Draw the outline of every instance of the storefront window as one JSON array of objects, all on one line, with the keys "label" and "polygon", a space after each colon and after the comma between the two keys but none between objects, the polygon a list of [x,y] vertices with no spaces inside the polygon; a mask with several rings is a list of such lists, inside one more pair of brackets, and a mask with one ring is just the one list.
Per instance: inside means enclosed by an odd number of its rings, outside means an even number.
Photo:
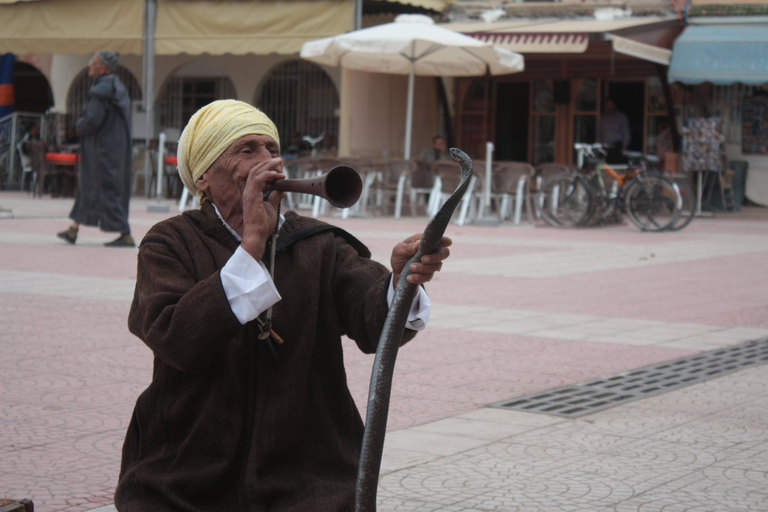
[{"label": "storefront window", "polygon": [[555,123],[555,116],[551,115],[538,115],[533,117],[533,133],[532,164],[535,165],[554,161]]},{"label": "storefront window", "polygon": [[659,77],[649,77],[648,82],[649,111],[655,113],[662,113],[666,115],[667,111],[666,99],[662,85]]},{"label": "storefront window", "polygon": [[555,147],[555,105],[552,84],[549,80],[537,80],[532,83],[532,129],[531,152],[531,163],[535,165],[554,161]]},{"label": "storefront window", "polygon": [[546,80],[538,80],[533,83],[533,96],[534,100],[533,105],[533,109],[535,113],[554,113],[555,109],[554,97],[551,83]]},{"label": "storefront window", "polygon": [[667,116],[660,116],[652,115],[648,117],[648,128],[646,142],[646,152],[650,154],[655,154],[663,161],[667,152],[672,151],[672,130]]},{"label": "storefront window", "polygon": [[596,112],[597,110],[598,84],[596,80],[583,80],[576,96],[574,107],[575,111],[580,112]]},{"label": "storefront window", "polygon": [[647,103],[647,127],[645,145],[645,152],[651,154],[657,155],[663,163],[666,153],[673,150],[672,130],[670,124],[667,107],[667,101],[661,81],[659,77],[653,76],[648,78],[647,87],[648,102]]},{"label": "storefront window", "polygon": [[[598,99],[599,84],[597,80],[579,80],[574,82],[578,90],[574,103],[573,130],[573,142],[586,143],[594,143],[597,139]],[[573,150],[573,161],[577,161],[577,155],[575,150]]]},{"label": "storefront window", "polygon": [[597,117],[596,115],[574,115],[574,142],[589,143],[593,143],[596,141]]},{"label": "storefront window", "polygon": [[461,147],[471,158],[480,158],[484,155],[487,138],[486,124],[487,126],[486,108],[487,84],[484,79],[476,79],[471,82],[468,87],[463,99],[459,134]]}]

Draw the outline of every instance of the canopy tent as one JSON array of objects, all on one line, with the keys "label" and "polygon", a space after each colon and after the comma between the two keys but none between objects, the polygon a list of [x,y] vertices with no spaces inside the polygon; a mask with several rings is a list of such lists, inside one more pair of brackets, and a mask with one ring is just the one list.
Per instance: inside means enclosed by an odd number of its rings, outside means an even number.
[{"label": "canopy tent", "polygon": [[[203,2],[192,0],[156,0],[155,55],[190,54],[289,54],[298,53],[305,41],[337,34],[353,29],[353,3],[343,0],[211,0]],[[0,52],[23,53],[88,54],[105,48],[125,54],[143,54],[145,2],[134,0],[39,0],[35,1],[0,2]]]},{"label": "canopy tent", "polygon": [[347,1],[333,0],[263,0],[256,2],[244,0],[212,1],[201,2],[185,0],[158,0],[157,7],[156,52],[160,55],[186,54],[271,54],[294,54],[299,52],[304,42],[320,37],[326,37],[353,29],[353,4]]},{"label": "canopy tent", "polygon": [[520,55],[436,25],[428,16],[400,14],[393,22],[305,43],[300,54],[302,58],[321,64],[372,72],[409,75],[404,150],[404,159],[410,159],[414,86],[415,76],[481,76],[487,73],[495,75],[519,72],[524,69],[524,58]]},{"label": "canopy tent", "polygon": [[676,81],[689,84],[708,82],[719,85],[738,83],[753,85],[768,83],[768,28],[764,25],[708,25],[706,26],[688,26],[674,43],[672,57],[668,75],[670,82]]},{"label": "canopy tent", "polygon": [[106,49],[123,53],[142,54],[142,32],[144,3],[136,0],[115,0],[95,2],[91,0],[42,0],[0,4],[0,53],[8,52],[18,54],[32,53],[87,54]]}]

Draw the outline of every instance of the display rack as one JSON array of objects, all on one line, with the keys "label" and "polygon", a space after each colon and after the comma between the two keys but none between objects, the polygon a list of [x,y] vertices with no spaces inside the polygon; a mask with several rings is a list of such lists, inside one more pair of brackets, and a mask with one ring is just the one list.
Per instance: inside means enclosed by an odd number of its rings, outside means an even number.
[{"label": "display rack", "polygon": [[720,118],[709,117],[711,118],[690,118],[684,121],[683,132],[683,169],[687,171],[716,171],[722,166],[723,144],[724,140],[722,132],[723,124]]},{"label": "display rack", "polygon": [[683,121],[683,170],[697,173],[697,194],[696,215],[702,215],[703,176],[704,172],[721,172],[723,163],[723,145],[724,141],[723,132],[723,124],[720,118],[711,117],[707,118],[689,118]]},{"label": "display rack", "polygon": [[764,154],[768,153],[768,95],[762,94],[744,99],[744,107],[742,131],[742,150],[743,154]]}]

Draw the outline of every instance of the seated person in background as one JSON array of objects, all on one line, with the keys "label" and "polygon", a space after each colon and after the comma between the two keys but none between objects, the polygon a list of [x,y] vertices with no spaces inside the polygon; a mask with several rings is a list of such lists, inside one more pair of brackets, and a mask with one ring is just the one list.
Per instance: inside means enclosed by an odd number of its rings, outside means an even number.
[{"label": "seated person in background", "polygon": [[40,141],[40,127],[39,123],[36,123],[30,127],[30,128],[23,136],[21,140],[22,144],[22,152],[27,156],[31,155],[30,143]]},{"label": "seated person in background", "polygon": [[419,160],[427,162],[432,162],[442,160],[452,161],[450,154],[447,150],[446,140],[443,137],[438,135],[433,138],[432,147],[426,148],[419,154]]}]

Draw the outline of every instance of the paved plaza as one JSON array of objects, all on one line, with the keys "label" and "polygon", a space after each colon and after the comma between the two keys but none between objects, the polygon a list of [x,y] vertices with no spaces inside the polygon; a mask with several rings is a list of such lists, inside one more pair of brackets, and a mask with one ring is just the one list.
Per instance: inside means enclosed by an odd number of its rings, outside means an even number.
[{"label": "paved plaza", "polygon": [[[379,492],[379,511],[681,512],[768,511],[768,365],[758,364],[706,381],[573,418],[489,407],[502,401],[768,337],[768,209],[748,208],[694,220],[686,230],[669,233],[642,233],[629,223],[601,228],[564,230],[531,223],[493,227],[451,225],[446,233],[454,239],[451,258],[427,289],[434,304],[428,329],[399,352]],[[0,213],[0,497],[33,499],[36,511],[112,511],[122,443],[135,400],[151,380],[152,352],[127,331],[126,321],[134,286],[137,249],[102,247],[116,235],[82,227],[76,246],[69,246],[54,236],[67,227],[72,199],[33,198],[24,192],[0,192],[0,207],[12,210],[13,217]],[[395,219],[379,215],[374,218],[324,218],[345,228],[370,247],[374,258],[386,264],[393,244],[426,226],[426,217]],[[364,408],[373,357],[358,353],[353,343],[346,341],[347,379],[360,408]],[[132,199],[130,223],[137,241],[156,222],[176,213],[173,203],[167,213],[148,211],[156,200]]]}]

